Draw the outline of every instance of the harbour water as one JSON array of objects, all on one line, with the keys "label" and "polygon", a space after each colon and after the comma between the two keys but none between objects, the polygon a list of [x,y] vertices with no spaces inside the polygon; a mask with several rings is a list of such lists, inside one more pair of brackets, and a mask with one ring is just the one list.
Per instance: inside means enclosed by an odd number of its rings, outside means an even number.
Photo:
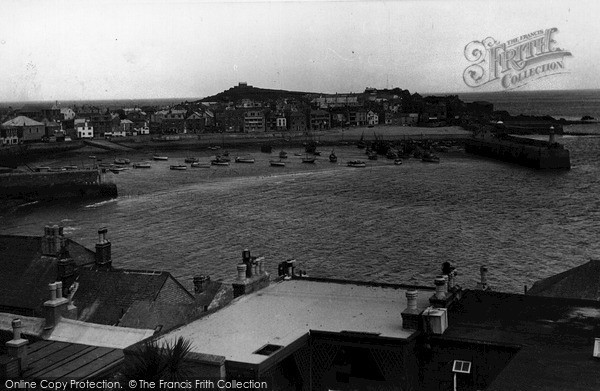
[{"label": "harbour water", "polygon": [[[152,163],[152,169],[133,169],[117,174],[107,173],[106,178],[117,183],[120,193],[118,199],[95,203],[65,203],[23,206],[0,217],[0,232],[6,234],[41,235],[44,223],[63,223],[67,236],[93,249],[97,227],[108,226],[115,267],[167,270],[189,287],[193,275],[206,274],[229,281],[235,277],[235,267],[245,246],[266,258],[271,272],[276,273],[276,263],[291,258],[297,259],[301,268],[313,276],[431,285],[443,261],[450,261],[458,267],[460,285],[471,287],[477,282],[480,264],[488,264],[490,284],[497,290],[519,292],[537,280],[587,262],[592,257],[600,256],[600,159],[598,155],[600,138],[565,136],[561,141],[571,151],[572,169],[568,171],[541,171],[458,153],[441,154],[441,164],[428,164],[412,158],[397,167],[389,160],[368,161],[368,168],[348,168],[344,162],[359,158],[365,160],[364,152],[352,146],[337,147],[338,164],[329,163],[326,149],[315,165],[305,164],[290,150],[286,168],[270,167],[267,160],[276,156],[279,150],[270,155],[253,150],[231,150],[232,156],[252,154],[257,163],[172,172],[168,167],[190,155],[209,161],[212,151],[197,152],[183,151],[161,153],[169,156],[169,161]],[[128,154],[132,162],[148,158],[149,154]],[[39,162],[50,165],[68,164],[73,160]]]}]

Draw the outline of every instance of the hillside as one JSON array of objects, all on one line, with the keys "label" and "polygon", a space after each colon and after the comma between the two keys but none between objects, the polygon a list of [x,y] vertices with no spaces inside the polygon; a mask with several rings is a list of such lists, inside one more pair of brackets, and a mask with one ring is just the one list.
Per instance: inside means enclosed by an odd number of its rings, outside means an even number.
[{"label": "hillside", "polygon": [[263,101],[276,100],[282,98],[289,98],[306,99],[307,96],[314,95],[313,93],[294,91],[267,89],[259,88],[242,83],[218,94],[201,99],[200,102],[221,102],[238,101],[242,99],[249,99],[259,101]]}]

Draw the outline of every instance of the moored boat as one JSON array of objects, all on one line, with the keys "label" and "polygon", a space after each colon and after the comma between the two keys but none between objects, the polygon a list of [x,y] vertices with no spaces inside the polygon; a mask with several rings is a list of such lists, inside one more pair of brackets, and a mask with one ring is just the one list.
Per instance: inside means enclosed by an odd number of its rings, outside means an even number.
[{"label": "moored boat", "polygon": [[313,164],[315,163],[316,159],[314,156],[306,156],[302,158],[302,163],[306,163]]},{"label": "moored boat", "polygon": [[236,157],[235,160],[236,163],[254,163],[255,161],[255,159],[251,157]]},{"label": "moored boat", "polygon": [[151,168],[151,166],[149,162],[137,162],[139,163],[134,163],[133,166],[135,168]]},{"label": "moored boat", "polygon": [[282,151],[279,152],[279,158],[282,159],[286,159],[288,156],[287,152],[286,152],[282,150]]},{"label": "moored boat", "polygon": [[270,160],[269,162],[271,166],[276,167],[285,167],[285,161],[284,163],[281,159],[279,160]]},{"label": "moored boat", "polygon": [[115,158],[114,160],[114,164],[123,165],[125,165],[130,164],[130,160],[125,158]]},{"label": "moored boat", "polygon": [[329,161],[333,163],[336,163],[337,161],[337,157],[334,152],[333,149],[329,156]]},{"label": "moored boat", "polygon": [[192,164],[191,162],[191,167],[194,168],[210,168],[212,164],[208,163],[193,162]]},{"label": "moored boat", "polygon": [[187,166],[184,164],[178,164],[176,165],[171,165],[170,168],[172,170],[187,170]]},{"label": "moored boat", "polygon": [[398,158],[394,160],[394,164],[397,165],[401,165],[402,163],[402,159]]},{"label": "moored boat", "polygon": [[161,161],[165,161],[169,159],[168,158],[167,156],[160,156],[154,155],[153,158],[153,160]]},{"label": "moored boat", "polygon": [[127,170],[127,168],[123,167],[111,167],[113,168],[108,169],[112,172],[116,174],[123,171]]},{"label": "moored boat", "polygon": [[366,167],[366,163],[364,161],[358,160],[353,160],[348,162],[347,161],[347,166],[350,167],[362,168]]},{"label": "moored boat", "polygon": [[186,157],[184,160],[185,163],[194,163],[199,161],[199,158],[193,157]]}]

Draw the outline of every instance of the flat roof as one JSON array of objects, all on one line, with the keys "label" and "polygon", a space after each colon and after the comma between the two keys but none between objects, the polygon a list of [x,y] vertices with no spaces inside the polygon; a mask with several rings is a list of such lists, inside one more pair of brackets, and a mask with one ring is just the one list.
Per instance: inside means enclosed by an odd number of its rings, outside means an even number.
[{"label": "flat roof", "polygon": [[[290,280],[276,283],[272,282],[270,286],[251,294],[242,296],[226,307],[208,316],[174,330],[160,338],[157,342],[172,341],[182,336],[192,342],[192,352],[223,356],[228,360],[256,364],[266,360],[268,356],[253,353],[267,344],[286,346],[304,336],[311,330],[335,332],[347,331],[363,333],[375,333],[382,337],[406,339],[416,331],[403,329],[401,313],[406,307],[405,288],[346,283],[302,280]],[[432,292],[420,293],[418,300],[419,307],[425,307],[429,305],[428,299]]]}]

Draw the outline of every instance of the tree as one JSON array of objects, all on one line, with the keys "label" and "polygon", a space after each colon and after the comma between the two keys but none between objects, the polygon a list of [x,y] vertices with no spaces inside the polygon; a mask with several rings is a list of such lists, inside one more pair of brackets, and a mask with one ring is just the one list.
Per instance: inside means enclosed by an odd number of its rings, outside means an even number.
[{"label": "tree", "polygon": [[138,353],[132,356],[132,360],[125,364],[124,368],[121,370],[120,377],[125,381],[120,384],[128,384],[130,380],[144,380],[156,382],[160,380],[171,381],[179,381],[192,376],[190,364],[185,360],[191,350],[191,342],[180,336],[175,342],[169,342],[167,341],[160,346],[155,340],[147,341]]}]

